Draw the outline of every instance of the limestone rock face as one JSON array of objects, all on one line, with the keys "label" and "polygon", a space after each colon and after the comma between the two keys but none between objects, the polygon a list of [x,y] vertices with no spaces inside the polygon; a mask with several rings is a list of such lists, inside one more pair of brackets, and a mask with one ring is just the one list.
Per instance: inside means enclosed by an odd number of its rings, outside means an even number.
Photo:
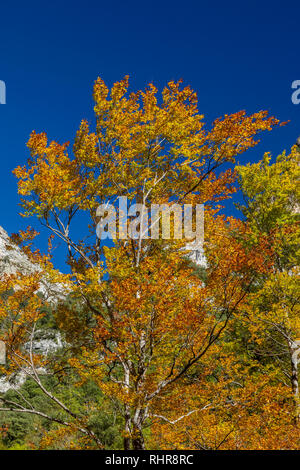
[{"label": "limestone rock face", "polygon": [[0,377],[0,393],[5,393],[9,390],[12,389],[17,389],[21,387],[25,382],[27,378],[27,376],[25,372],[19,372],[18,374],[14,374],[14,375],[10,380],[4,375]]},{"label": "limestone rock face", "polygon": [[197,265],[206,268],[207,264],[202,243],[195,244],[195,242],[191,242],[193,243],[189,243],[186,245],[186,249],[190,251],[188,255],[189,259]]},{"label": "limestone rock face", "polygon": [[[41,354],[46,357],[50,354],[54,353],[65,346],[67,345],[58,331],[51,329],[47,330],[40,330],[36,331],[35,338],[32,345],[34,352]],[[13,374],[9,378],[5,375],[0,376],[0,393],[5,393],[11,389],[18,389],[24,384],[28,376],[32,374],[31,368],[27,368]],[[6,361],[6,350],[4,341],[0,341],[0,364],[5,365]],[[47,370],[42,368],[38,368],[38,374],[47,374]],[[30,343],[26,343],[23,348],[29,352]]]},{"label": "limestone rock face", "polygon": [[[30,274],[39,270],[39,266],[31,262],[18,246],[12,243],[6,231],[0,225],[0,278],[5,274],[14,274],[18,272],[25,274]],[[38,352],[46,356],[50,353],[54,352],[62,347],[64,343],[59,332],[52,330],[46,330],[42,331],[37,331],[33,344],[33,349]],[[44,299],[53,304],[60,300],[64,300],[67,294],[64,285],[50,283],[47,279],[42,279],[40,284],[39,291],[43,295]],[[11,388],[19,388],[26,380],[27,374],[23,372],[19,372],[9,379],[5,376],[0,376],[0,393],[4,393]],[[5,365],[6,361],[6,349],[4,341],[0,341],[0,365]],[[28,349],[29,345],[25,345],[25,349]]]},{"label": "limestone rock face", "polygon": [[2,273],[13,274],[18,271],[23,271],[21,272],[28,273],[33,272],[34,266],[22,252],[17,245],[12,244],[6,231],[0,226],[0,277]]},{"label": "limestone rock face", "polygon": [[[37,265],[33,264],[17,245],[12,243],[7,232],[0,226],[0,278],[2,274],[14,274],[19,271],[25,274],[31,274],[39,269]],[[42,280],[39,291],[43,294],[44,298],[49,301],[55,303],[59,300],[63,300],[66,296],[65,288],[61,285],[57,284],[51,284],[46,280]]]}]

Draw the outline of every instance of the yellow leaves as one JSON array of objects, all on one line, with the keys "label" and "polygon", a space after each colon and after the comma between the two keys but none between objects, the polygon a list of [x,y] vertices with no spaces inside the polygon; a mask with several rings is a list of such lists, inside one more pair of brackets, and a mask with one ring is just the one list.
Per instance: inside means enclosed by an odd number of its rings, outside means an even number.
[{"label": "yellow leaves", "polygon": [[[17,177],[22,179],[19,182],[19,193],[24,196],[28,196],[30,200],[23,200],[28,213],[36,213],[41,215],[47,210],[56,206],[60,209],[67,207],[73,203],[74,198],[78,197],[79,184],[80,180],[77,162],[70,160],[66,151],[68,144],[61,145],[53,141],[47,146],[47,138],[45,134],[37,134],[33,132],[28,143],[32,157],[28,162],[28,169],[18,167],[14,172]],[[34,193],[38,196],[38,202],[33,204],[29,197]]]},{"label": "yellow leaves", "polygon": [[84,436],[80,436],[78,429],[78,426],[74,423],[70,423],[68,427],[54,428],[47,432],[43,432],[43,435],[38,447],[39,450],[53,449],[68,450],[87,450],[93,448],[92,441],[90,437]]},{"label": "yellow leaves", "polygon": [[236,156],[254,145],[255,134],[279,124],[277,120],[264,111],[248,116],[242,111],[215,121],[212,130],[205,130],[202,117],[197,108],[197,94],[189,87],[182,87],[180,82],[170,81],[163,90],[159,100],[157,87],[150,83],[144,91],[128,94],[129,80],[127,75],[123,80],[115,83],[110,91],[101,78],[97,79],[94,86],[95,112],[97,121],[96,132],[90,132],[87,121],[82,121],[76,136],[73,150],[75,159],[71,159],[67,152],[67,144],[48,143],[46,133],[32,133],[28,143],[31,154],[27,167],[17,167],[14,173],[19,179],[19,193],[25,197],[22,201],[26,215],[37,213],[39,217],[47,216],[49,211],[66,210],[76,206],[83,210],[95,210],[100,199],[124,195],[132,197],[137,188],[154,188],[149,194],[149,200],[173,200],[175,196],[183,198],[185,194],[197,194],[202,201],[221,200],[229,197],[233,190],[233,177],[229,172],[217,177],[213,170],[226,161],[233,162]]},{"label": "yellow leaves", "polygon": [[104,99],[105,100],[109,92],[109,91],[103,80],[99,77],[98,77],[94,85],[94,96],[95,102],[99,101],[102,99]]},{"label": "yellow leaves", "polygon": [[250,297],[250,302],[249,316],[253,321],[252,331],[256,326],[265,329],[269,326],[277,326],[286,329],[294,340],[299,335],[300,319],[299,297],[300,287],[299,268],[295,268],[288,272],[275,272],[271,273],[262,286],[257,292]]},{"label": "yellow leaves", "polygon": [[145,92],[141,92],[141,94],[143,105],[143,122],[148,123],[149,121],[153,121],[154,118],[158,110],[157,101],[156,95],[158,91],[156,87],[153,84],[149,83],[148,88]]},{"label": "yellow leaves", "polygon": [[300,155],[294,146],[288,156],[285,152],[278,156],[275,163],[270,162],[271,157],[269,153],[265,154],[262,160],[255,164],[237,167],[241,188],[248,203],[248,207],[240,207],[248,218],[251,225],[261,231],[270,234],[272,230],[287,224],[291,227],[292,223],[297,220],[296,212],[300,197],[299,188],[300,166]]},{"label": "yellow leaves", "polygon": [[[255,233],[251,224],[217,215],[220,208],[214,204],[232,196],[236,174],[231,168],[223,173],[218,170],[224,162],[234,163],[236,157],[257,144],[256,135],[279,124],[278,120],[262,111],[249,116],[243,111],[217,119],[208,131],[197,108],[197,94],[189,87],[170,81],[160,94],[155,86],[150,84],[142,91],[129,93],[129,80],[127,76],[109,89],[99,77],[94,86],[96,129],[92,132],[88,123],[83,120],[76,135],[72,157],[68,152],[68,144],[47,141],[47,135],[33,132],[28,143],[31,154],[27,167],[18,167],[14,173],[19,179],[19,192],[27,215],[35,213],[67,244],[72,276],[64,276],[54,270],[49,257],[36,257],[42,269],[37,277],[6,280],[3,289],[16,284],[19,288],[6,302],[0,303],[0,316],[14,315],[8,341],[21,345],[28,327],[43,316],[35,291],[42,275],[51,283],[61,283],[69,294],[70,305],[56,305],[55,321],[70,343],[67,361],[78,380],[77,386],[91,380],[120,410],[129,405],[131,416],[147,408],[154,415],[166,412],[169,419],[176,419],[181,409],[187,412],[195,407],[197,412],[184,418],[180,428],[157,423],[163,447],[171,443],[178,448],[198,444],[200,430],[204,435],[199,445],[213,447],[224,441],[224,446],[246,447],[246,439],[238,420],[252,429],[261,424],[254,397],[251,403],[255,412],[247,414],[248,399],[255,395],[256,362],[250,358],[246,369],[255,379],[251,384],[242,380],[240,370],[245,369],[244,352],[235,358],[236,346],[234,334],[225,336],[228,326],[235,328],[234,318],[247,314],[253,300],[253,313],[259,307],[248,293],[258,287],[252,280],[269,274],[273,252],[266,234]],[[96,221],[95,210],[101,202],[115,202],[119,196],[127,196],[130,202],[163,203],[206,203],[205,226],[206,233],[205,252],[208,268],[202,273],[188,262],[183,249],[184,241],[146,239],[139,245],[138,240],[113,240],[113,246],[103,248],[98,239],[73,241],[70,223],[80,209],[90,217],[87,228],[92,234]],[[264,414],[269,417],[274,410],[260,388]],[[70,448],[77,444],[70,435],[66,440]],[[249,176],[256,191],[258,186],[253,174]],[[270,312],[279,304],[270,300]],[[291,191],[293,186],[285,176],[284,181]],[[25,306],[20,305],[21,298],[28,300]],[[267,168],[269,161],[266,155],[263,166]],[[280,162],[281,167],[289,167],[286,162]],[[283,290],[287,280],[281,278]],[[262,376],[260,384],[266,385]]]},{"label": "yellow leaves", "polygon": [[27,144],[27,145],[31,152],[32,156],[36,156],[41,155],[45,152],[47,145],[47,136],[45,132],[37,134],[35,131],[32,131],[30,138]]},{"label": "yellow leaves", "polygon": [[129,83],[129,77],[128,75],[124,77],[124,79],[119,82],[116,82],[112,87],[110,95],[113,102],[121,101],[119,100],[124,96],[128,89]]},{"label": "yellow leaves", "polygon": [[96,134],[89,132],[89,126],[87,121],[82,121],[79,129],[77,132],[73,149],[74,154],[78,162],[85,164],[88,167],[92,167],[96,165],[99,160],[99,155],[97,151],[97,146],[98,140]]}]

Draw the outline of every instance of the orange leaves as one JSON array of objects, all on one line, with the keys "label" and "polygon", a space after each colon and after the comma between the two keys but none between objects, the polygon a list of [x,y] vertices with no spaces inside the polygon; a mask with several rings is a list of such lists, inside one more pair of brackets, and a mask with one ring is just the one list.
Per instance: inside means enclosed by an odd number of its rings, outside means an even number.
[{"label": "orange leaves", "polygon": [[[262,373],[261,364],[256,364],[259,373],[255,373],[255,361],[243,361],[241,355],[228,353],[226,349],[226,342],[221,342],[219,348],[214,348],[204,361],[205,367],[198,368],[194,374],[189,376],[188,380],[183,381],[173,388],[169,396],[161,397],[156,404],[155,415],[162,418],[153,419],[153,432],[150,438],[150,447],[165,449],[231,450],[276,449],[297,449],[299,445],[299,426],[293,425],[293,408],[290,393],[287,386],[276,383],[276,373],[270,369]],[[180,421],[175,422],[178,417],[183,417]]]},{"label": "orange leaves", "polygon": [[163,90],[160,98],[154,85],[149,84],[144,91],[128,94],[129,80],[128,76],[115,83],[110,91],[101,78],[97,78],[94,87],[95,113],[97,122],[96,131],[91,133],[87,121],[82,121],[77,133],[73,149],[74,159],[70,158],[67,152],[67,144],[47,143],[46,133],[37,134],[33,132],[28,143],[32,155],[27,167],[18,167],[14,173],[19,179],[19,193],[24,196],[23,203],[27,215],[36,213],[40,216],[54,210],[68,210],[75,205],[84,210],[95,208],[100,199],[125,195],[131,197],[138,187],[140,192],[143,187],[147,189],[149,201],[171,201],[175,197],[183,199],[193,194],[203,201],[220,200],[229,197],[233,190],[234,177],[229,171],[218,177],[214,171],[225,162],[234,162],[236,156],[256,144],[255,135],[264,130],[269,130],[280,122],[263,111],[249,116],[243,111],[216,120],[211,130],[205,130],[202,116],[197,109],[197,94],[189,87],[182,87],[180,82],[169,82]]},{"label": "orange leaves", "polygon": [[[203,180],[225,161],[233,162],[236,156],[256,144],[254,137],[259,132],[270,129],[280,123],[277,119],[267,116],[267,112],[263,111],[249,116],[243,111],[216,120],[211,131],[204,131],[203,117],[197,110],[197,94],[189,87],[181,88],[181,82],[169,82],[162,92],[162,102],[157,96],[157,89],[151,84],[143,91],[132,93],[127,97],[128,77],[114,85],[108,99],[108,89],[100,78],[95,82],[94,97],[96,101],[97,133],[99,138],[100,152],[106,158],[111,177],[118,183],[120,190],[142,186],[145,179],[150,182],[154,179],[155,174],[160,174],[167,168],[168,174],[160,186],[164,185],[164,192],[170,196],[176,191],[187,192],[199,179]],[[212,196],[211,192],[206,195],[204,187],[200,187],[203,201]],[[224,197],[229,193],[224,185],[222,189]],[[183,167],[184,163],[191,169],[188,173]],[[143,170],[146,165],[148,173]],[[104,185],[111,186],[104,181]]]},{"label": "orange leaves", "polygon": [[77,132],[73,150],[75,156],[78,161],[84,164],[88,167],[93,167],[97,162],[99,157],[97,150],[97,144],[98,140],[96,134],[92,133],[89,133],[89,126],[86,121],[82,121],[79,129]]},{"label": "orange leaves", "polygon": [[220,118],[216,119],[213,125],[212,130],[208,133],[207,138],[208,143],[204,147],[204,152],[211,152],[212,148],[215,148],[214,155],[215,160],[224,160],[234,162],[237,155],[254,146],[259,142],[253,138],[259,133],[266,130],[270,130],[275,126],[280,124],[279,120],[273,117],[268,117],[267,111],[261,111],[252,115],[247,116],[245,111],[240,111],[231,115],[225,115],[224,118]]},{"label": "orange leaves", "polygon": [[128,89],[129,83],[129,77],[128,75],[124,77],[124,79],[119,82],[117,82],[113,85],[110,95],[113,102],[117,102],[120,101],[123,96],[124,96]]},{"label": "orange leaves", "polygon": [[47,135],[45,132],[37,134],[35,131],[32,131],[30,138],[27,144],[27,145],[31,152],[33,157],[34,156],[43,155],[47,146],[48,138],[47,140]]},{"label": "orange leaves", "polygon": [[[264,410],[256,412],[256,399],[247,401],[255,391],[253,384],[266,386],[263,377],[256,382],[254,371],[257,363],[250,358],[246,361],[247,350],[238,351],[234,329],[242,328],[238,321],[249,308],[249,294],[258,278],[268,273],[272,266],[273,250],[266,235],[254,233],[251,224],[218,215],[217,203],[231,196],[236,189],[234,167],[221,172],[220,167],[225,163],[234,164],[236,157],[257,144],[257,134],[278,125],[279,121],[262,110],[249,116],[243,111],[217,119],[208,130],[198,109],[196,92],[170,80],[160,95],[154,85],[150,84],[143,90],[129,93],[129,80],[127,76],[109,89],[99,77],[94,86],[96,125],[94,133],[86,121],[82,121],[76,135],[72,158],[68,153],[68,145],[47,141],[46,134],[32,133],[28,145],[31,151],[28,167],[20,167],[15,170],[27,215],[36,214],[67,246],[72,278],[61,276],[54,270],[48,258],[41,259],[41,266],[48,279],[69,286],[71,305],[58,305],[55,317],[58,326],[70,343],[68,364],[82,382],[92,380],[112,402],[125,421],[124,435],[131,439],[133,447],[143,428],[154,420],[160,446],[211,448],[243,448],[252,446],[251,436],[241,430],[244,424],[253,430],[256,425],[262,426],[262,416],[269,420],[280,405],[267,402],[267,393],[260,390],[259,403]],[[106,248],[94,235],[87,240],[88,230],[92,233],[96,222],[96,207],[104,202],[114,203],[121,196],[126,196],[131,203],[162,204],[205,203],[205,254],[207,263],[203,270],[191,264],[183,249],[185,241],[143,239],[139,240],[114,239]],[[70,225],[81,210],[89,217],[83,239],[75,240]],[[26,310],[20,322],[35,321],[36,305],[32,304],[31,314]],[[254,381],[244,381],[239,369],[245,369]],[[19,298],[17,293],[15,303],[11,299],[10,310],[16,310]],[[33,294],[33,286],[24,282],[24,288]],[[173,428],[168,421],[182,423]],[[270,385],[269,393],[279,391]]]},{"label": "orange leaves", "polygon": [[[40,297],[36,295],[39,288],[40,277],[38,273],[30,275],[12,275],[3,277],[0,284],[1,293],[0,300],[0,318],[2,325],[1,339],[6,342],[8,360],[11,360],[11,350],[17,351],[24,346],[24,342],[28,341],[28,329],[39,319],[45,314],[41,312],[42,301]],[[12,372],[14,369],[14,362],[12,365]]]},{"label": "orange leaves", "polygon": [[26,214],[36,213],[40,216],[48,210],[54,207],[61,209],[69,206],[74,202],[74,198],[78,198],[78,190],[80,181],[77,162],[70,160],[66,151],[68,144],[61,145],[53,141],[47,146],[47,138],[45,134],[37,134],[33,132],[28,143],[32,157],[28,162],[29,166],[28,169],[19,167],[14,170],[14,174],[19,178],[19,193],[24,196],[29,196],[35,193],[38,198],[35,202],[29,199],[23,199],[25,209],[27,209]]}]

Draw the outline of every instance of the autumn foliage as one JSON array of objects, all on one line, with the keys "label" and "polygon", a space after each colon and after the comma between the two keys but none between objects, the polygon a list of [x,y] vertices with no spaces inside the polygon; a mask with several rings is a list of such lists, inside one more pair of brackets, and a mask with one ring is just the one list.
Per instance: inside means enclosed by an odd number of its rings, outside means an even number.
[{"label": "autumn foliage", "polygon": [[[49,142],[46,134],[32,132],[28,144],[30,155],[27,165],[15,169],[24,216],[35,216],[50,232],[49,253],[43,256],[31,248],[23,248],[38,268],[33,274],[23,273],[7,276],[1,282],[0,317],[3,323],[1,338],[7,345],[7,366],[1,370],[9,376],[20,370],[28,374],[52,405],[48,413],[21,399],[13,403],[3,397],[1,409],[5,413],[32,413],[54,423],[50,432],[41,432],[40,448],[56,448],[64,443],[65,448],[108,448],[92,416],[102,411],[114,417],[126,449],[299,449],[299,398],[296,354],[300,333],[298,295],[298,251],[299,153],[295,146],[289,155],[283,154],[272,165],[268,154],[256,165],[236,166],[236,159],[258,143],[258,134],[279,125],[279,121],[262,110],[249,116],[243,111],[217,119],[208,129],[198,111],[196,93],[180,83],[169,82],[160,95],[152,83],[144,91],[130,92],[127,76],[109,89],[101,78],[97,79],[94,86],[96,126],[93,132],[86,120],[81,123],[72,148],[66,143]],[[106,244],[96,237],[96,210],[100,203],[114,203],[122,195],[130,201],[148,204],[205,204],[205,264],[200,267],[191,262],[185,240],[118,239]],[[64,349],[45,356],[34,351],[34,337],[49,314],[50,306],[55,327],[64,339]],[[230,198],[238,189],[244,193],[243,218],[226,217],[221,202]],[[69,273],[64,275],[55,269],[51,251],[53,239],[64,242]],[[72,399],[86,383],[97,387],[102,403],[74,405]],[[48,286],[58,285],[68,297],[54,302],[38,294],[40,283],[46,281]],[[33,239],[28,231],[17,240],[27,246]],[[66,382],[71,391],[67,400],[60,391]],[[54,388],[45,382],[48,373],[53,378]]]}]

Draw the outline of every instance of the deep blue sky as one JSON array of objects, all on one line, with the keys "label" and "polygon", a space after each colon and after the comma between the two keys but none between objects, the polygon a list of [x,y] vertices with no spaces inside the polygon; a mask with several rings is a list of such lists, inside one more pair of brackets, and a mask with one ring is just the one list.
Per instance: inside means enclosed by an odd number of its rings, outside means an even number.
[{"label": "deep blue sky", "polygon": [[257,161],[266,149],[276,154],[292,146],[300,132],[300,106],[291,103],[291,83],[300,78],[300,4],[296,1],[190,1],[118,1],[87,0],[83,2],[63,0],[47,2],[29,1],[0,2],[0,79],[7,83],[7,105],[0,105],[1,207],[0,224],[10,233],[28,225],[19,215],[16,181],[11,172],[15,166],[25,163],[28,153],[25,145],[31,130],[46,131],[51,139],[62,141],[72,140],[82,117],[93,120],[92,83],[99,75],[110,85],[128,73],[131,77],[131,85],[134,89],[142,87],[151,80],[160,88],[169,80],[182,78],[186,84],[190,84],[198,93],[200,112],[204,114],[207,124],[222,114],[245,109],[251,113],[265,108],[282,120],[291,120],[287,126],[262,135],[262,142],[255,150],[245,154],[243,161]]}]

